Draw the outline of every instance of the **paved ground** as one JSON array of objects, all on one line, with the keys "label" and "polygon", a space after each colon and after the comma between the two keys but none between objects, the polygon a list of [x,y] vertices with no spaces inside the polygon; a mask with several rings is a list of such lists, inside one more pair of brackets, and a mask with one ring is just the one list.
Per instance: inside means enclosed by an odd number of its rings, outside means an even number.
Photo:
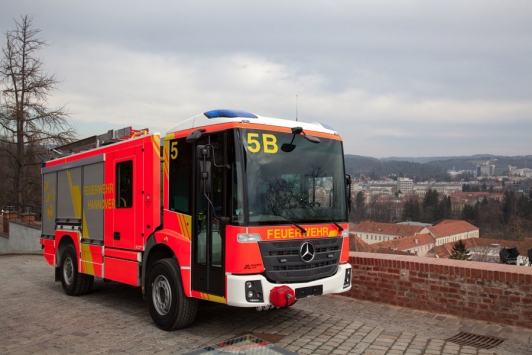
[{"label": "paved ground", "polygon": [[[54,282],[54,271],[40,255],[0,255],[0,354],[81,354],[85,353],[98,354],[124,353],[133,354],[182,354],[227,340],[237,335],[249,332],[263,333],[265,340],[271,333],[279,336],[276,345],[300,354],[532,354],[532,330],[497,325],[348,299],[340,296],[324,296],[301,300],[289,309],[258,312],[253,309],[242,309],[207,303],[202,304],[195,325],[184,330],[164,333],[153,325],[139,289],[115,283],[96,280],[93,293],[80,297],[68,297],[63,292],[60,283]],[[507,339],[500,345],[489,350],[457,345],[445,340],[460,331],[470,332]]]}]

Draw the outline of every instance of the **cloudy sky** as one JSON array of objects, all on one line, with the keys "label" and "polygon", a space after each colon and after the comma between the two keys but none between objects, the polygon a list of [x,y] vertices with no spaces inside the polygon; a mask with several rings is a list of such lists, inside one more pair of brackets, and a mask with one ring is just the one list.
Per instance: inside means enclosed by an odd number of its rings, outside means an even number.
[{"label": "cloudy sky", "polygon": [[[377,157],[402,156],[441,156],[477,154],[532,155],[532,1],[526,0],[409,1],[350,0],[188,1],[99,1],[0,0],[0,29],[3,33],[14,28],[14,21],[27,14],[34,17],[34,25],[51,45],[41,52],[47,71],[63,81],[49,103],[53,106],[66,104],[81,138],[126,126],[164,133],[177,122],[199,113],[216,108],[241,109],[265,116],[293,119],[303,121],[328,123],[344,137],[346,153]],[[0,43],[4,47],[5,38],[3,34]]]}]

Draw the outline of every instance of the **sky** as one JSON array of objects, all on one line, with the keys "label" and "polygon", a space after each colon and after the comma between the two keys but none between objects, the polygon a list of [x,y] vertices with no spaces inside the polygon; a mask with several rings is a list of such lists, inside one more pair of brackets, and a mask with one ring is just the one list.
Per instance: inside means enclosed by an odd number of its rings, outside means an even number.
[{"label": "sky", "polygon": [[51,108],[65,105],[81,138],[128,126],[163,133],[184,119],[209,110],[222,108],[244,110],[263,116],[324,123],[331,126],[344,138],[344,153],[375,157],[416,157],[484,154],[507,155],[531,155],[532,149],[532,2],[528,0],[446,0],[359,1],[355,0],[183,1],[179,0],[157,1],[102,1],[0,0],[0,46],[5,46],[5,32],[15,28],[15,21],[24,15],[33,16],[34,27],[41,30],[40,37],[51,44],[40,52],[47,73],[55,75],[61,82],[49,100]]}]

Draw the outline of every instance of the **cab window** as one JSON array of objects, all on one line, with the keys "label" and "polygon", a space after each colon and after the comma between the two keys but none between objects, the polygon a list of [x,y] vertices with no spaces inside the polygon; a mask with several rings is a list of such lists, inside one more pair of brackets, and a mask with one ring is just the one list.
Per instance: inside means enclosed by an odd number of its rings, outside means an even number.
[{"label": "cab window", "polygon": [[132,189],[133,185],[132,182],[133,162],[130,160],[128,161],[121,162],[116,165],[116,208],[131,208],[133,203],[132,193]]}]

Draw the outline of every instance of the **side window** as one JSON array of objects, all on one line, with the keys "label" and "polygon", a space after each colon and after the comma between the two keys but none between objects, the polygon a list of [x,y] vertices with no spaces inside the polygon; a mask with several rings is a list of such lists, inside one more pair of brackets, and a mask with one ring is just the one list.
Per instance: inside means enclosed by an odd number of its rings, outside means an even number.
[{"label": "side window", "polygon": [[191,215],[191,184],[192,186],[191,176],[193,164],[192,155],[193,144],[186,143],[185,138],[178,139],[172,140],[169,143],[169,160],[169,208],[170,210]]},{"label": "side window", "polygon": [[133,178],[133,161],[126,161],[124,162],[117,163],[116,168],[116,208],[128,208],[132,207],[133,201],[133,192],[132,194],[133,184],[132,180]]}]

